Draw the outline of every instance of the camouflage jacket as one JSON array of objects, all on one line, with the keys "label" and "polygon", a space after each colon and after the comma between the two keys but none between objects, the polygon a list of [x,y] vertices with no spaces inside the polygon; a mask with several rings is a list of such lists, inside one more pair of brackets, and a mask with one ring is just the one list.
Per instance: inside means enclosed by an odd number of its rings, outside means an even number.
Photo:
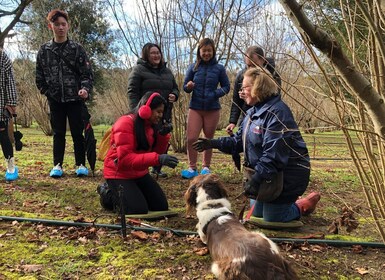
[{"label": "camouflage jacket", "polygon": [[55,43],[51,40],[41,46],[36,58],[36,84],[41,93],[47,96],[47,98],[52,99],[58,102],[67,102],[81,100],[81,99],[78,95],[78,91],[83,88],[90,92],[93,86],[93,75],[91,65],[84,48],[79,44],[71,40],[68,40],[62,44]]}]

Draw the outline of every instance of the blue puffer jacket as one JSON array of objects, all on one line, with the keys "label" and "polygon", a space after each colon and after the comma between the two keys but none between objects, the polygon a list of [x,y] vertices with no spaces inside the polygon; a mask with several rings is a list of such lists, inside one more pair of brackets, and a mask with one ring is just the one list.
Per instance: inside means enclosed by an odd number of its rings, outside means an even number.
[{"label": "blue puffer jacket", "polygon": [[284,186],[282,194],[275,200],[270,203],[287,203],[294,202],[298,196],[302,195],[306,189],[309,181],[310,171],[310,161],[307,148],[289,107],[281,100],[281,96],[279,95],[270,98],[264,102],[256,105],[248,110],[246,115],[238,132],[232,137],[225,137],[219,138],[219,149],[225,153],[242,152],[243,148],[242,138],[245,137],[246,141],[245,160],[248,166],[256,171],[253,177],[254,180],[259,183],[264,179],[268,179],[278,172],[283,170],[284,174]]},{"label": "blue puffer jacket", "polygon": [[[190,109],[199,110],[217,110],[221,108],[219,101],[219,98],[230,92],[230,83],[225,69],[223,65],[217,63],[216,58],[212,58],[208,63],[201,62],[196,71],[193,70],[195,63],[189,66],[186,74],[183,87],[185,92],[190,93],[186,86],[189,81],[193,81],[195,84],[189,106]],[[220,88],[217,87],[219,83]]]}]

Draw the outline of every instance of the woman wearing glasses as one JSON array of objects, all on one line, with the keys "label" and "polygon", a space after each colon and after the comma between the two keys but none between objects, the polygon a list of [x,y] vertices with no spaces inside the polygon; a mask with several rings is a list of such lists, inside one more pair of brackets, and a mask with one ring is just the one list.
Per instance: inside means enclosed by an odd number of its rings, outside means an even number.
[{"label": "woman wearing glasses", "polygon": [[[307,148],[289,107],[282,101],[276,84],[271,75],[266,73],[260,68],[250,68],[245,72],[240,93],[243,99],[250,107],[237,133],[232,137],[223,137],[216,139],[200,139],[192,145],[198,151],[214,148],[226,153],[244,152],[245,164],[250,170],[250,176],[244,185],[246,195],[253,199],[251,203],[254,207],[253,216],[260,217],[269,222],[287,222],[298,219],[303,215],[307,215],[314,211],[317,203],[320,199],[320,193],[314,192],[302,199],[298,199],[306,190],[309,182],[310,172],[310,161]],[[274,193],[275,197],[268,197],[260,198],[261,186],[266,182],[273,181],[280,176],[280,190]]]},{"label": "woman wearing glasses", "polygon": [[[179,90],[173,74],[169,68],[168,68],[159,45],[152,43],[148,43],[143,46],[140,59],[139,57],[137,64],[130,73],[128,81],[128,93],[129,109],[132,110],[138,105],[140,99],[148,92],[158,92],[167,102],[162,121],[159,125],[159,131],[164,135],[171,132],[172,128],[172,117],[171,113],[172,109],[172,103],[177,101],[179,94]],[[167,177],[167,175],[161,171],[161,166],[157,166],[152,169],[151,173],[156,176],[163,177]]]}]

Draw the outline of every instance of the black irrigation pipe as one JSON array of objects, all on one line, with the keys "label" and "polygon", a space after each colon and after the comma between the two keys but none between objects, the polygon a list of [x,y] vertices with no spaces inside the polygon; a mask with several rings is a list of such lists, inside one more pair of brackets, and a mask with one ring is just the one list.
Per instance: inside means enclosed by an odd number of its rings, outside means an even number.
[{"label": "black irrigation pipe", "polygon": [[[277,243],[288,243],[301,244],[305,243],[310,244],[323,244],[336,247],[345,247],[356,246],[358,245],[363,247],[378,248],[385,248],[385,244],[377,242],[366,242],[344,241],[336,240],[314,239],[288,238],[280,238],[270,237],[271,240]],[[121,230],[123,226],[115,224],[103,224],[84,222],[78,222],[58,220],[39,219],[33,218],[14,217],[8,216],[0,216],[0,220],[24,222],[39,223],[50,225],[59,226],[91,227],[99,227],[112,229],[117,230]],[[128,225],[127,227],[132,230],[142,231],[149,233],[164,231],[169,231],[173,233],[178,236],[197,235],[197,232],[177,230],[173,229],[156,227],[150,228],[144,227],[140,227]]]},{"label": "black irrigation pipe", "polygon": [[[107,228],[115,230],[121,230],[122,226],[118,224],[103,224],[87,222],[79,222],[59,220],[50,220],[46,219],[28,218],[20,217],[4,216],[0,216],[0,220],[24,222],[39,223],[56,226],[60,226],[89,227],[94,227]],[[162,228],[154,227],[142,227],[127,225],[128,229],[146,232],[150,233],[164,231],[169,231],[178,236],[196,235],[196,232],[171,229],[163,227]]]}]

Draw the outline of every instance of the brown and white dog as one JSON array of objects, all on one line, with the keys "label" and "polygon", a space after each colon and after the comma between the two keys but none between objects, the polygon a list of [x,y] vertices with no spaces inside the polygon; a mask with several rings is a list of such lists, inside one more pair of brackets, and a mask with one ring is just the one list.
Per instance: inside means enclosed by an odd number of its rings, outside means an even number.
[{"label": "brown and white dog", "polygon": [[190,215],[194,207],[199,221],[197,225],[198,233],[203,243],[207,244],[211,256],[213,260],[211,269],[213,274],[219,279],[232,280],[261,279],[265,280],[274,279],[290,280],[299,279],[295,272],[290,266],[288,262],[280,255],[277,245],[261,233],[248,231],[239,221],[231,211],[231,205],[228,199],[227,193],[218,176],[213,174],[199,175],[192,180],[188,189],[185,194],[185,199],[187,206],[187,214]]}]

